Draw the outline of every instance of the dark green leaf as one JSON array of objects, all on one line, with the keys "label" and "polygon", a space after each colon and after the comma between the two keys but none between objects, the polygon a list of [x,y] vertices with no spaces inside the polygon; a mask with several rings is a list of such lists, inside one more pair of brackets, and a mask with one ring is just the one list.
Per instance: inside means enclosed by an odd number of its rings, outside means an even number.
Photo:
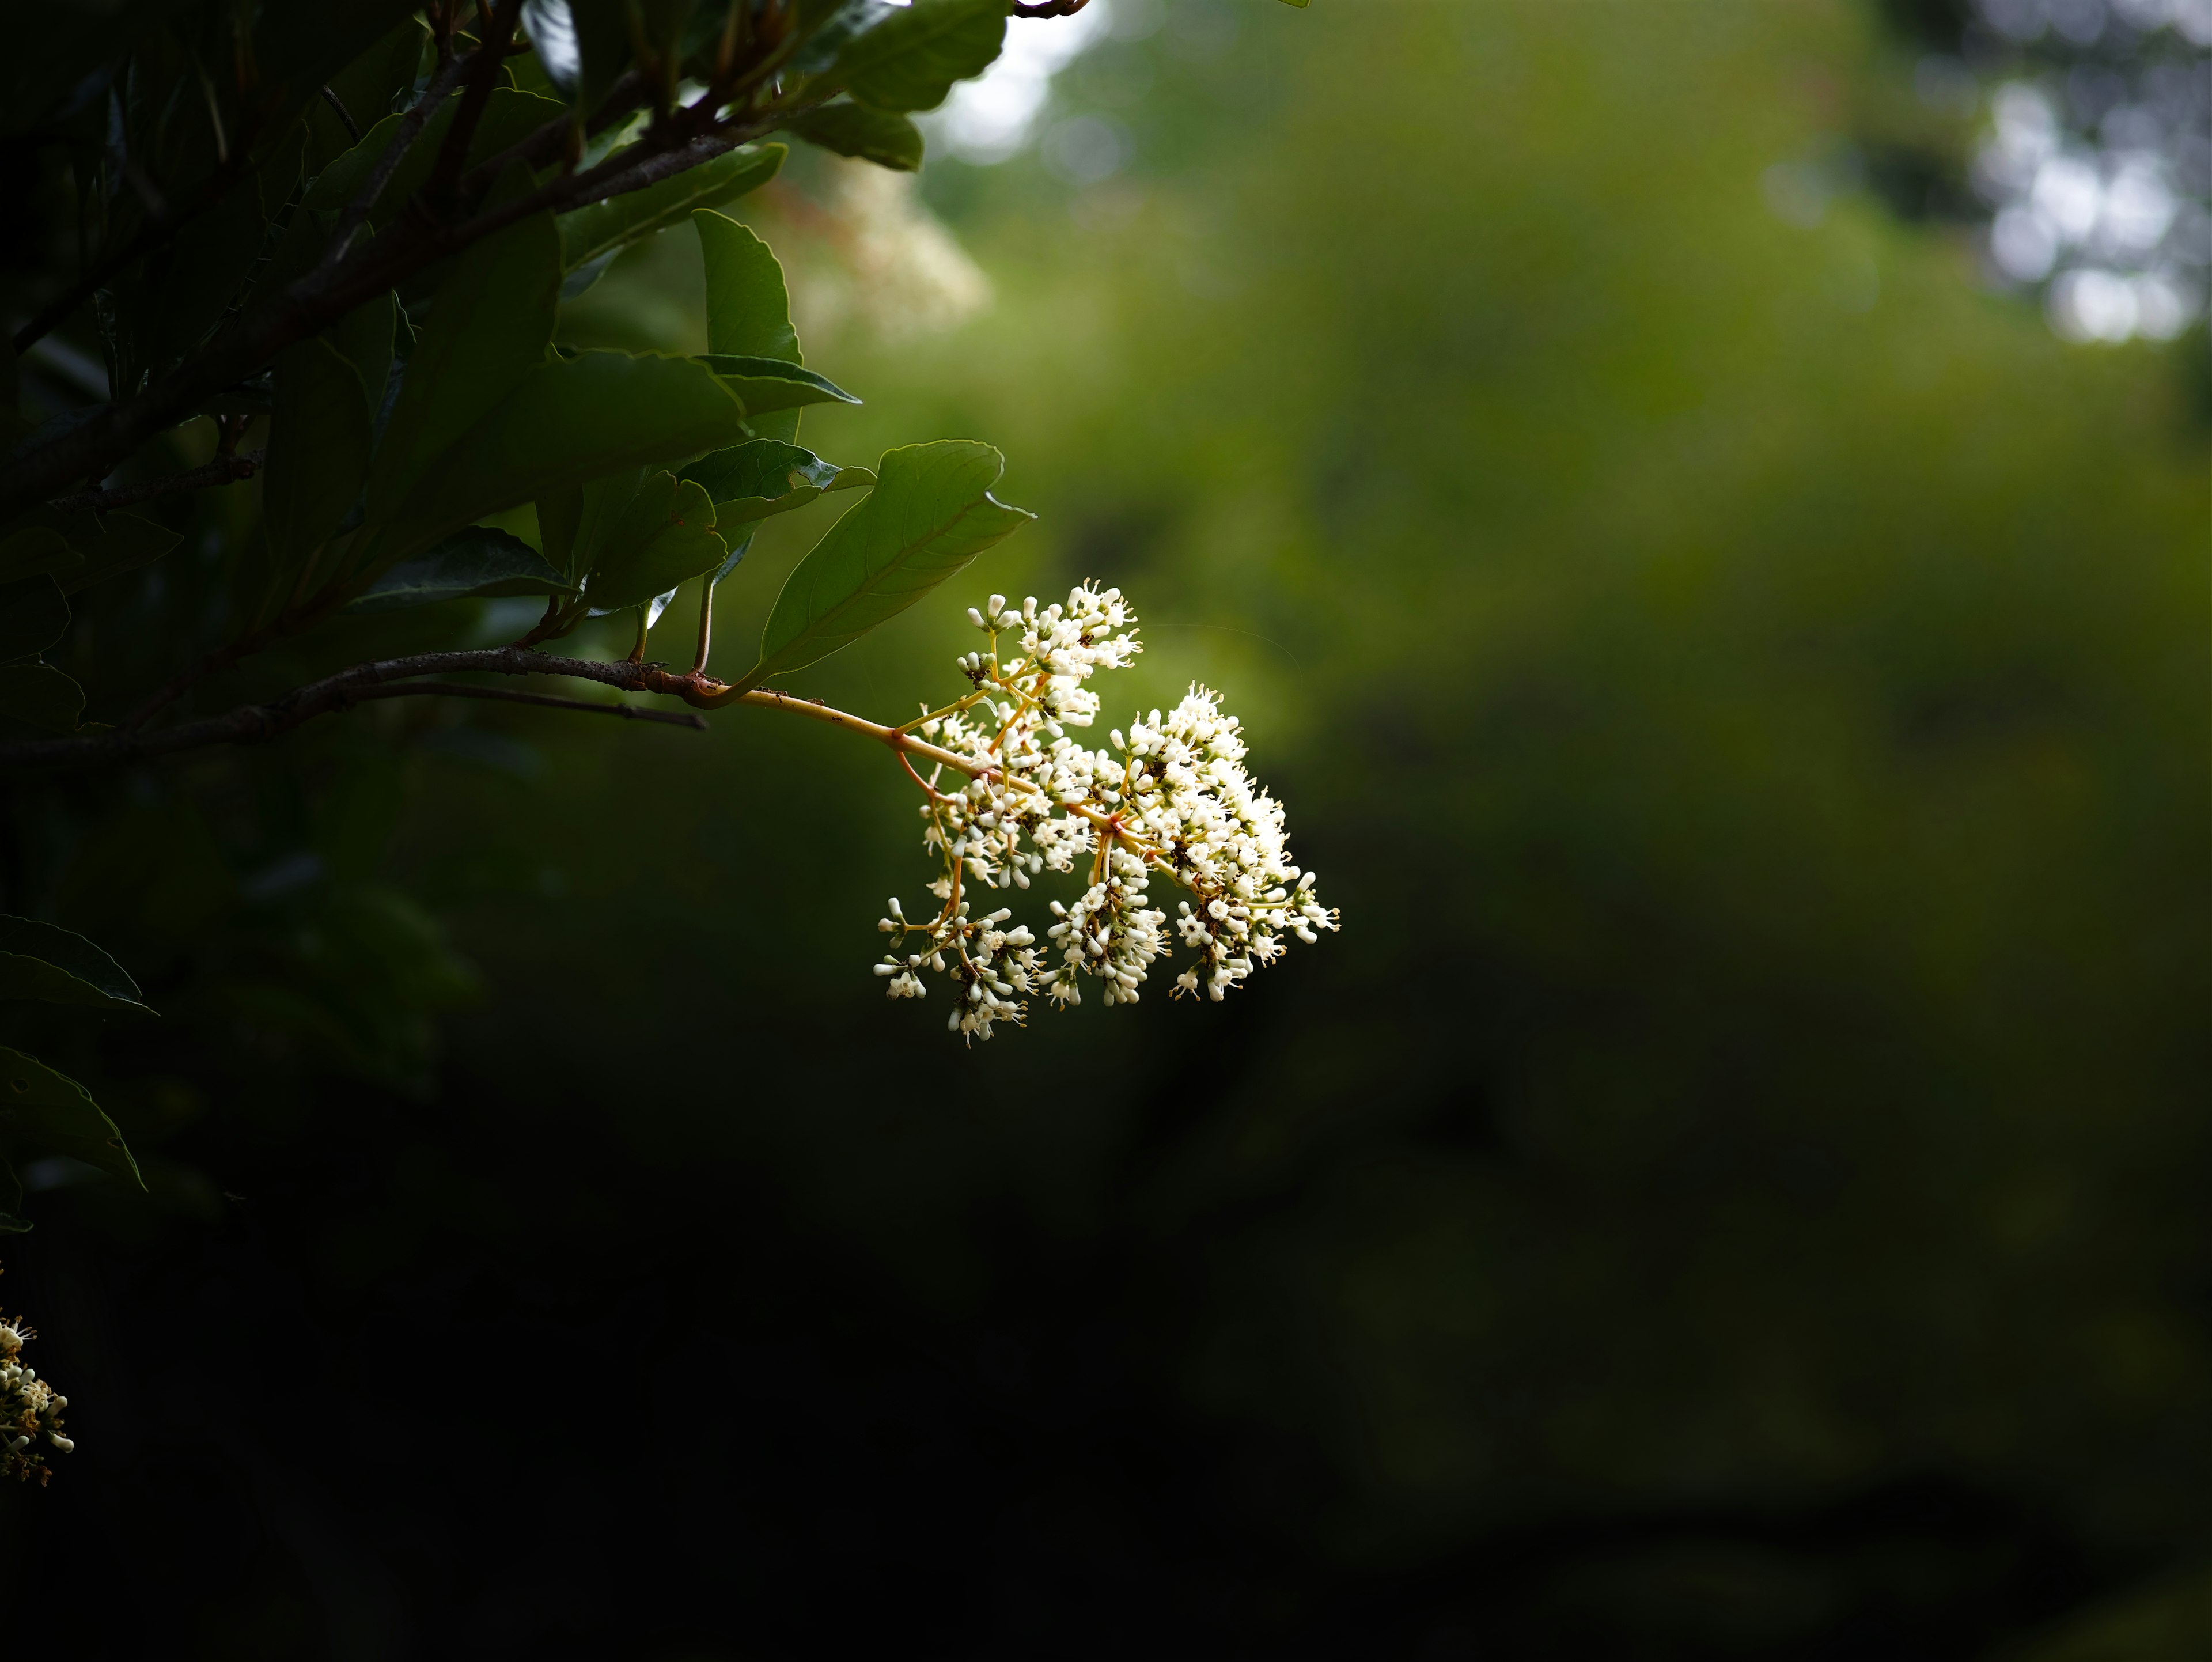
[{"label": "dark green leaf", "polygon": [[583,571],[588,569],[589,549],[579,545],[586,511],[586,488],[572,486],[544,493],[538,498],[536,508],[544,552],[550,563],[572,585],[580,581]]},{"label": "dark green leaf", "polygon": [[944,441],[889,451],[881,460],[876,490],[835,524],[787,579],[764,629],[760,660],[742,683],[750,687],[830,654],[901,611],[1035,515],[998,502],[989,492],[1003,472],[1004,458],[994,447],[970,441]]},{"label": "dark green leaf", "polygon": [[862,401],[820,375],[793,364],[772,358],[710,354],[698,358],[744,401],[749,417],[833,401],[857,405]]},{"label": "dark green leaf", "polygon": [[85,937],[49,923],[0,914],[0,997],[30,998],[48,1001],[151,1014],[133,979],[104,951]]},{"label": "dark green leaf", "polygon": [[921,167],[925,146],[922,133],[905,115],[841,98],[791,120],[787,130],[812,143],[842,155],[865,160],[890,169],[912,172]]},{"label": "dark green leaf", "polygon": [[368,407],[373,413],[381,409],[393,359],[397,308],[395,297],[388,292],[359,306],[324,332],[325,338],[352,366],[359,377]]},{"label": "dark green leaf", "polygon": [[648,49],[662,53],[679,50],[686,21],[694,9],[694,0],[568,0],[582,65],[575,102],[586,112],[593,108],[632,61],[634,44],[641,39]]},{"label": "dark green leaf", "polygon": [[613,521],[604,539],[585,589],[595,610],[611,611],[645,603],[691,577],[715,569],[726,557],[726,545],[714,533],[716,516],[708,493],[697,484],[681,482],[667,472],[656,472],[644,480]]},{"label": "dark green leaf", "polygon": [[14,1050],[0,1048],[0,1136],[10,1143],[27,1141],[64,1153],[144,1189],[143,1179],[118,1128],[78,1082]]},{"label": "dark green leaf", "polygon": [[560,278],[560,239],[551,215],[539,212],[477,244],[461,254],[435,294],[428,323],[409,360],[399,396],[378,446],[368,484],[368,518],[386,521],[445,455],[467,438],[516,386],[543,364],[552,331]]},{"label": "dark green leaf", "polygon": [[49,527],[33,527],[0,539],[0,583],[15,581],[33,575],[64,574],[82,566],[82,557],[71,549],[60,532]]},{"label": "dark green leaf", "polygon": [[168,553],[182,539],[176,533],[143,517],[118,511],[99,515],[87,509],[56,517],[56,527],[83,558],[83,563],[54,574],[64,594],[73,594],[102,580],[144,566]]},{"label": "dark green leaf", "polygon": [[[507,87],[492,92],[470,143],[469,165],[478,164],[524,139],[549,120],[562,116],[566,110],[560,102]],[[309,188],[305,204],[313,210],[341,210],[365,187],[404,118],[396,113],[384,117],[365,133],[360,143],[333,161]],[[461,101],[457,94],[429,119],[380,194],[369,219],[379,227],[398,216],[411,196],[428,180],[445,137]]]},{"label": "dark green leaf", "polygon": [[82,688],[61,671],[43,664],[0,666],[0,715],[52,732],[64,734],[75,732],[82,717],[83,697]]},{"label": "dark green leaf", "polygon": [[687,215],[750,193],[774,179],[788,152],[782,144],[745,145],[647,187],[577,210],[560,216],[564,271],[571,271],[611,254],[645,236],[681,222]]},{"label": "dark green leaf", "polygon": [[[713,353],[803,362],[803,356],[789,314],[788,294],[782,269],[771,251],[750,228],[720,213],[700,211],[692,216],[700,238],[705,272],[708,347]],[[756,417],[750,424],[757,437],[788,442],[795,440],[801,418],[799,409]]]},{"label": "dark green leaf", "polygon": [[724,530],[807,505],[826,492],[873,484],[875,474],[863,468],[841,468],[799,447],[761,439],[708,456],[684,469],[681,477],[702,484],[715,502],[718,522]]},{"label": "dark green leaf", "polygon": [[595,351],[538,364],[423,484],[361,557],[359,569],[373,570],[424,551],[453,531],[492,514],[627,468],[679,466],[705,453],[727,447],[744,436],[743,407],[707,368],[690,361]]},{"label": "dark green leaf", "polygon": [[826,76],[861,102],[888,111],[911,112],[933,109],[941,103],[955,82],[978,76],[1000,55],[1008,12],[1004,0],[915,0],[910,5],[896,7],[853,39],[839,53]]},{"label": "dark green leaf", "polygon": [[[267,81],[282,82],[289,103],[298,107],[316,95],[322,84],[336,82],[349,100],[349,108],[364,128],[384,113],[392,90],[410,80],[424,33],[407,15],[416,8],[402,0],[318,0],[314,5],[263,7],[256,27],[257,68]],[[415,53],[405,52],[401,28],[413,30]],[[369,100],[380,90],[384,101],[373,105]]]},{"label": "dark green leaf", "polygon": [[264,490],[264,526],[276,571],[289,570],[329,537],[358,498],[370,466],[373,412],[361,374],[325,335],[297,343],[278,356],[276,368],[276,397],[270,421]]},{"label": "dark green leaf", "polygon": [[545,558],[518,537],[493,527],[471,526],[447,539],[422,557],[393,567],[344,609],[355,613],[391,611],[447,600],[574,593],[573,586]]},{"label": "dark green leaf", "polygon": [[0,1233],[21,1233],[29,1232],[33,1225],[21,1216],[22,1190],[21,1180],[10,1162],[0,1161]]},{"label": "dark green leaf", "polygon": [[[744,534],[731,543],[727,555],[710,575],[710,585],[718,585],[743,561],[753,540],[752,527],[748,526],[737,527]],[[727,535],[730,528],[723,526],[718,521],[718,533]]]},{"label": "dark green leaf", "polygon": [[70,619],[70,610],[53,577],[41,575],[0,587],[0,664],[33,656],[60,639]]}]

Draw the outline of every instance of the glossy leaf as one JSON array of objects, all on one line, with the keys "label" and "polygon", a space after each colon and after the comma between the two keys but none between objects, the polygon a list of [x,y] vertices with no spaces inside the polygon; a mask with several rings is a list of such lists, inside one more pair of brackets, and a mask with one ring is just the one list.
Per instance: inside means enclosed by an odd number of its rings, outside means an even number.
[{"label": "glossy leaf", "polygon": [[263,500],[264,525],[276,570],[285,570],[327,539],[359,497],[371,460],[373,411],[361,374],[325,336],[298,342],[278,356],[276,372],[276,394],[270,427]]},{"label": "glossy leaf", "polygon": [[[737,531],[743,533],[730,542],[729,550],[724,559],[709,575],[709,586],[720,584],[743,561],[753,541],[753,527],[748,525],[737,527]],[[718,532],[728,537],[731,528],[718,521]]]},{"label": "glossy leaf", "polygon": [[52,1002],[150,1014],[135,982],[105,951],[82,935],[52,924],[0,914],[0,998],[31,998]]},{"label": "glossy leaf", "polygon": [[787,579],[764,629],[760,660],[744,679],[747,686],[803,667],[837,650],[908,606],[1035,515],[999,502],[990,493],[1003,472],[1004,458],[994,447],[971,441],[942,441],[889,451],[881,460],[875,491],[835,524]]},{"label": "glossy leaf", "polygon": [[909,112],[935,109],[956,82],[978,76],[1000,55],[1008,15],[1005,0],[914,0],[912,4],[896,8],[851,40],[826,74],[859,101],[885,111]]},{"label": "glossy leaf", "polygon": [[717,355],[699,357],[744,402],[749,417],[794,410],[817,404],[835,402],[858,405],[862,401],[814,372],[774,358]]},{"label": "glossy leaf", "polygon": [[358,564],[362,570],[378,570],[426,551],[449,533],[492,514],[627,468],[681,466],[701,454],[727,447],[744,436],[743,407],[705,367],[686,360],[594,351],[537,365],[445,460],[381,532]]},{"label": "glossy leaf", "polygon": [[421,557],[394,566],[343,609],[355,613],[392,611],[448,600],[571,594],[574,588],[545,557],[518,537],[495,527],[472,526],[449,538]]},{"label": "glossy leaf", "polygon": [[0,539],[0,583],[12,582],[35,575],[64,574],[83,566],[83,557],[72,549],[59,531],[48,527],[31,527]]},{"label": "glossy leaf", "polygon": [[[714,354],[803,362],[803,356],[790,316],[787,289],[783,271],[771,251],[751,229],[720,213],[702,210],[692,216],[700,239],[705,274],[708,350]],[[796,439],[800,419],[798,408],[771,415],[756,411],[750,424],[757,437],[790,442]]]},{"label": "glossy leaf", "polygon": [[0,1047],[0,1137],[9,1143],[28,1142],[70,1155],[144,1189],[143,1180],[118,1129],[79,1083],[19,1051]]},{"label": "glossy leaf", "polygon": [[584,591],[596,610],[611,611],[643,604],[689,579],[715,569],[726,556],[726,545],[714,533],[716,514],[706,490],[697,484],[680,481],[667,472],[656,472],[644,479],[609,527]]},{"label": "glossy leaf", "polygon": [[75,681],[58,669],[43,664],[0,666],[0,715],[57,734],[74,733],[80,723],[83,704],[83,691]]},{"label": "glossy leaf", "polygon": [[70,608],[52,577],[40,575],[0,587],[0,664],[33,656],[60,639],[70,621]]},{"label": "glossy leaf", "polygon": [[786,130],[823,149],[898,171],[917,172],[922,164],[925,148],[923,134],[906,115],[841,98],[796,118]]},{"label": "glossy leaf", "polygon": [[374,522],[386,521],[441,458],[458,447],[519,383],[542,365],[551,336],[560,277],[560,238],[551,216],[540,212],[474,246],[459,257],[432,301],[428,323],[409,360],[398,398],[377,448],[368,488],[368,516]]},{"label": "glossy leaf", "polygon": [[784,145],[745,145],[641,190],[581,208],[560,216],[564,271],[571,271],[612,254],[643,237],[681,222],[688,215],[750,193],[773,180],[788,154]]},{"label": "glossy leaf", "polygon": [[876,475],[865,468],[841,468],[799,447],[761,439],[711,455],[684,470],[683,478],[702,484],[714,502],[719,521],[723,528],[783,513],[811,503],[826,492],[873,484]]}]

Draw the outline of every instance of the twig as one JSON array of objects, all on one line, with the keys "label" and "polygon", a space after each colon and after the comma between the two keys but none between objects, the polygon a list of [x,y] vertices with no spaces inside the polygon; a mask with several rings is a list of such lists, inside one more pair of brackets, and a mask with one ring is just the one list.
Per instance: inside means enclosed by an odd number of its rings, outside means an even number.
[{"label": "twig", "polygon": [[52,500],[47,506],[63,511],[87,508],[103,510],[118,508],[166,495],[250,479],[258,472],[264,453],[257,450],[243,455],[221,454],[200,467],[138,484],[87,491]]},{"label": "twig", "polygon": [[320,94],[337,115],[347,131],[352,141],[357,144],[362,137],[361,129],[338,95],[330,85],[326,84],[320,88]]},{"label": "twig", "polygon": [[[909,734],[813,701],[776,691],[741,691],[703,676],[672,674],[657,664],[577,660],[509,647],[426,654],[356,666],[262,703],[245,704],[224,715],[150,731],[125,728],[98,734],[0,743],[0,769],[70,768],[120,763],[228,743],[271,740],[318,716],[375,698],[417,695],[491,697],[566,708],[574,701],[421,679],[427,677],[477,672],[511,675],[546,674],[580,679],[625,691],[676,696],[704,709],[737,703],[784,709],[871,737],[890,747],[975,776],[998,770]],[[631,710],[629,717],[693,725],[699,718],[682,712]],[[592,711],[612,708],[586,703]]]},{"label": "twig", "polygon": [[346,697],[347,703],[413,696],[435,696],[500,701],[609,715],[702,731],[708,728],[707,718],[696,712],[641,708],[623,703],[605,703],[496,687],[449,682],[416,682],[355,691]]},{"label": "twig", "polygon": [[1039,19],[1072,15],[1084,9],[1089,0],[1014,0],[1009,9],[1012,16],[1030,19]]}]

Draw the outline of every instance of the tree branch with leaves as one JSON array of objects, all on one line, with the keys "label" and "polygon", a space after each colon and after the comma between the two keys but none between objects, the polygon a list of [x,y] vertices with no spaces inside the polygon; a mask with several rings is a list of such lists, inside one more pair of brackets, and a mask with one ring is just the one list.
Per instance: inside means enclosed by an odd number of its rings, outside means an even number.
[{"label": "tree branch with leaves", "polygon": [[[347,0],[325,15],[194,1],[78,27],[45,100],[7,118],[49,201],[70,203],[75,219],[27,288],[0,368],[0,777],[135,764],[218,746],[273,741],[311,721],[389,699],[484,699],[686,727],[741,705],[821,721],[884,746],[920,803],[939,910],[927,923],[886,920],[891,995],[921,996],[924,970],[954,982],[953,1030],[986,1038],[1031,989],[1071,1003],[1086,977],[1123,1002],[1178,943],[1198,954],[1176,990],[1221,992],[1335,919],[1285,851],[1279,808],[1245,776],[1237,725],[1203,690],[1091,750],[1075,739],[1099,707],[1089,678],[1134,655],[1133,620],[1117,592],[1082,585],[1061,606],[978,608],[989,648],[961,660],[968,692],[896,727],[770,687],[901,612],[1034,517],[996,496],[1004,458],[970,439],[906,444],[862,466],[832,462],[797,442],[805,409],[859,400],[804,361],[781,262],[732,210],[779,174],[787,137],[885,167],[917,168],[924,142],[913,120],[999,56],[1011,17],[1064,16],[1078,6],[991,0]],[[220,547],[226,625],[191,662],[99,655],[92,694],[46,656],[70,637],[84,593],[176,558],[181,536],[163,513],[190,492],[250,490]],[[360,662],[226,710],[196,708],[206,685],[280,643],[300,644],[342,616],[542,596],[543,617],[516,642]],[[572,349],[560,341],[560,314],[625,250],[660,234],[696,239],[704,272],[707,351],[690,357]],[[711,669],[713,597],[766,521],[828,496],[852,501],[785,583],[750,668],[726,679]],[[1,1050],[0,1156],[45,1147],[137,1179],[119,1131],[80,1087],[26,1054]],[[33,919],[0,917],[0,994],[145,1014],[131,979],[91,941]],[[1042,945],[979,898],[1049,871],[1088,874]],[[686,668],[648,658],[653,626],[685,585],[698,588],[698,634]],[[634,650],[608,662],[547,651],[593,616],[634,615]],[[47,369],[96,354],[106,394],[56,401]],[[216,455],[179,470],[175,435],[212,429]],[[1155,879],[1188,894],[1174,926],[1146,898]],[[513,687],[515,677],[577,684],[586,697]]]}]

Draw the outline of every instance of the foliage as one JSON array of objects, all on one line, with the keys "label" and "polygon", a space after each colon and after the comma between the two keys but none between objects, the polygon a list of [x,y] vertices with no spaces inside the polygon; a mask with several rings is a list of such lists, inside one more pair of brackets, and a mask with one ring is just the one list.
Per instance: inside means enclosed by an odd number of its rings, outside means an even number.
[{"label": "foliage", "polygon": [[[974,442],[895,449],[877,470],[830,463],[793,443],[803,409],[859,400],[803,362],[781,266],[757,235],[720,211],[769,184],[787,155],[777,131],[909,172],[921,158],[910,121],[1000,55],[1007,0],[751,0],[652,6],[357,0],[318,26],[208,1],[49,25],[48,58],[80,70],[21,89],[4,129],[33,170],[24,188],[49,216],[13,295],[30,314],[6,347],[0,428],[0,721],[57,736],[0,746],[0,765],[94,764],[277,731],[371,696],[494,696],[386,662],[198,725],[167,719],[201,680],[343,618],[527,594],[547,600],[530,648],[612,612],[636,613],[636,644],[621,684],[714,708],[858,639],[1030,516],[990,498],[998,453]],[[73,675],[46,658],[71,632],[73,596],[168,556],[182,540],[137,505],[258,477],[258,513],[231,527],[207,600],[219,640],[198,664],[175,665],[137,643],[74,653]],[[561,313],[627,248],[665,232],[697,236],[707,273],[708,352],[685,356],[580,350],[559,343]],[[763,521],[848,489],[870,494],[827,535],[771,619],[759,665],[735,685],[707,674],[711,600]],[[139,1177],[118,1132],[79,1085],[10,1050],[16,1093],[7,1135]],[[87,940],[15,918],[6,993],[143,1011],[130,980]],[[649,631],[680,586],[700,584],[698,652],[684,676],[644,663]],[[70,366],[88,332],[104,383],[63,399],[21,365]],[[560,673],[568,660],[447,654],[435,668]]]}]

